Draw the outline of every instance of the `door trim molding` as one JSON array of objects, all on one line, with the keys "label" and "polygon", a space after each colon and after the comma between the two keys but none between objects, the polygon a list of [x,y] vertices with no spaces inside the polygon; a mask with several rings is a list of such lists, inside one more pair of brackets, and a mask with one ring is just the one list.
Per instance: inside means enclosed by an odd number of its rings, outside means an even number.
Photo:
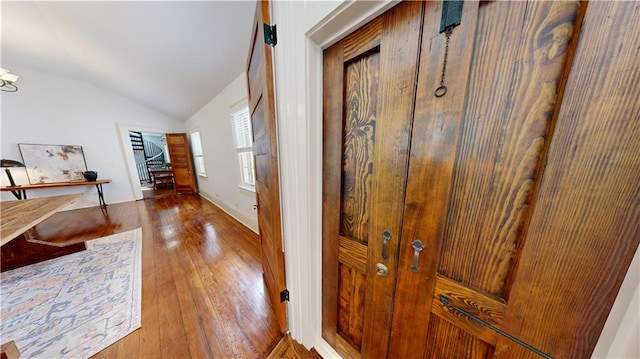
[{"label": "door trim molding", "polygon": [[133,195],[135,200],[141,200],[143,197],[142,190],[136,169],[135,160],[133,153],[131,141],[129,135],[129,131],[139,132],[164,134],[174,132],[165,129],[153,128],[124,124],[117,124],[120,140],[122,154],[125,160],[125,165],[129,178],[129,183],[131,188],[131,192]]},{"label": "door trim molding", "polygon": [[[274,50],[275,84],[281,183],[283,230],[287,284],[291,294],[291,300],[287,305],[289,329],[293,337],[308,348],[315,347],[324,358],[341,357],[322,337],[321,323],[322,319],[322,222],[322,53],[324,49],[398,3],[397,1],[337,1],[333,2],[272,2],[272,22],[279,25],[279,44]],[[304,62],[297,60],[303,58]]]}]

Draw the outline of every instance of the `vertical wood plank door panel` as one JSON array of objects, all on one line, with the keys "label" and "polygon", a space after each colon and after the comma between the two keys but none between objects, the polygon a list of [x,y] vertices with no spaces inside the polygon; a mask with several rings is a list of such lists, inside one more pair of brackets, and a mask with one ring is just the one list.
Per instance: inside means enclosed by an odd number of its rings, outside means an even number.
[{"label": "vertical wood plank door panel", "polygon": [[[587,8],[573,65],[569,76],[550,147],[546,168],[538,194],[503,324],[504,329],[547,350],[556,358],[572,358],[589,357],[593,351],[622,281],[640,241],[640,21],[640,5],[636,2],[590,2]],[[496,345],[496,358],[537,358],[533,354],[501,338]]]},{"label": "vertical wood plank door panel", "polygon": [[[324,54],[324,89],[323,258],[323,337],[345,357],[375,357],[387,352],[390,331],[396,262],[408,156],[419,48],[419,37],[423,6],[422,2],[409,2],[400,4],[326,50]],[[386,229],[392,235],[383,258],[382,234]],[[386,274],[378,276],[376,266],[379,262],[389,268]]]},{"label": "vertical wood plank door panel", "polygon": [[188,137],[186,133],[174,133],[170,134],[165,134],[166,141],[171,162],[174,180],[174,188],[176,193],[181,194],[194,194],[196,190],[195,180],[193,172],[193,165],[188,141]]},{"label": "vertical wood plank door panel", "polygon": [[[539,358],[537,353],[517,344],[462,314],[455,306],[556,358],[583,358],[591,354],[617,290],[640,239],[640,157],[639,94],[638,76],[637,39],[625,40],[601,35],[638,33],[638,25],[630,20],[639,7],[620,3],[615,10],[572,1],[532,2],[507,2],[465,3],[462,24],[452,32],[447,75],[448,94],[440,99],[433,96],[442,54],[438,3],[427,4],[412,143],[394,309],[393,332],[389,357],[458,358]],[[419,259],[417,272],[413,270],[414,252],[407,238],[423,240],[426,246]],[[612,69],[597,77],[603,62]],[[614,24],[625,29],[614,31]],[[475,21],[464,16],[474,14]]]},{"label": "vertical wood plank door panel", "polygon": [[[438,259],[436,254],[439,250],[444,225],[439,223],[441,214],[447,211],[457,144],[464,110],[467,79],[469,75],[473,45],[468,39],[474,39],[478,10],[476,2],[464,3],[461,23],[452,33],[449,46],[447,86],[447,94],[439,99],[434,96],[434,91],[439,85],[441,69],[446,42],[445,38],[439,31],[442,8],[442,2],[426,2],[415,114],[402,233],[402,241],[398,263],[398,284],[396,288],[396,303],[394,303],[393,330],[389,356],[394,358],[421,357],[428,346],[418,344],[426,342],[432,303],[431,293],[434,289]],[[412,271],[414,257],[413,240],[421,240],[426,248],[420,254],[417,274]]]},{"label": "vertical wood plank door panel", "polygon": [[[492,358],[499,338],[497,333],[470,319],[443,302],[440,296],[445,296],[451,304],[500,329],[509,304],[509,297],[535,201],[534,191],[542,175],[543,162],[553,130],[554,114],[561,101],[563,78],[572,59],[570,46],[579,17],[579,3],[564,2],[515,2],[465,3],[463,21],[453,31],[450,41],[459,52],[449,53],[460,62],[448,62],[447,72],[461,75],[448,78],[447,85],[451,91],[441,98],[434,97],[433,90],[437,85],[429,71],[434,65],[441,66],[442,48],[436,48],[432,53],[423,50],[420,67],[421,78],[416,103],[434,104],[416,110],[403,230],[403,238],[416,238],[426,243],[418,265],[419,272],[412,271],[413,249],[404,241],[399,266],[398,290],[395,305],[394,332],[401,333],[391,352],[400,357],[410,355],[427,358]],[[424,41],[444,37],[439,32],[439,21],[424,21]],[[436,20],[439,12],[438,5],[432,4]]]},{"label": "vertical wood plank door panel", "polygon": [[[529,1],[464,3],[460,24],[453,29],[448,42],[440,27],[444,2],[432,1],[421,3],[402,3],[324,51],[323,230],[323,337],[346,358],[537,358],[541,356],[475,320],[470,315],[554,358],[583,358],[590,357],[640,239],[640,59],[640,6],[632,2]],[[434,91],[440,85],[446,51],[446,95],[436,97]],[[391,232],[386,260],[381,257],[384,230]],[[425,249],[416,253],[414,242],[421,241]]]},{"label": "vertical wood plank door panel", "polygon": [[255,169],[255,184],[258,224],[262,258],[263,274],[266,287],[277,317],[281,332],[285,333],[287,329],[286,306],[280,299],[280,293],[286,289],[285,276],[284,254],[282,244],[282,233],[277,135],[273,78],[272,51],[270,46],[264,43],[264,31],[263,24],[269,24],[269,1],[258,1],[253,26],[253,35],[247,62],[247,80],[249,109],[252,125],[254,165]]}]

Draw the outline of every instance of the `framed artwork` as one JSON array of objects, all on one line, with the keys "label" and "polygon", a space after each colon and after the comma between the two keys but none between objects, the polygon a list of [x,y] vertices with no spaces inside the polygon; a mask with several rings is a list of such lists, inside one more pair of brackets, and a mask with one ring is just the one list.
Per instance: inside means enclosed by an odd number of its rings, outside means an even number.
[{"label": "framed artwork", "polygon": [[87,169],[82,147],[77,145],[55,145],[33,144],[18,144],[27,172],[30,184],[38,184],[81,181],[85,181],[83,174]]}]

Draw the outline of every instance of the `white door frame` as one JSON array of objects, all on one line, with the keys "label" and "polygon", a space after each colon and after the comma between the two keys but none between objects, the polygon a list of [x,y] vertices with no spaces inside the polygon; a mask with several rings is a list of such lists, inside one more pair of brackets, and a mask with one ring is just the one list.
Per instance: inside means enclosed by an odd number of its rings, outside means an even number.
[{"label": "white door frame", "polygon": [[134,154],[133,155],[132,145],[129,134],[130,131],[139,132],[164,134],[173,132],[165,129],[153,128],[149,128],[132,125],[122,124],[117,124],[119,135],[120,133],[120,142],[123,156],[125,159],[126,168],[128,173],[130,186],[135,200],[140,200],[143,198],[142,189],[137,171]]},{"label": "white door frame", "polygon": [[322,62],[323,50],[396,4],[391,1],[359,1],[309,2],[277,1],[272,3],[272,20],[278,27],[278,44],[274,49],[274,60],[282,203],[283,231],[285,254],[286,280],[291,300],[288,306],[288,323],[292,337],[308,348],[315,347],[324,358],[335,358],[340,356],[321,337],[322,303],[321,281],[322,277],[322,235],[321,231],[322,199]]}]

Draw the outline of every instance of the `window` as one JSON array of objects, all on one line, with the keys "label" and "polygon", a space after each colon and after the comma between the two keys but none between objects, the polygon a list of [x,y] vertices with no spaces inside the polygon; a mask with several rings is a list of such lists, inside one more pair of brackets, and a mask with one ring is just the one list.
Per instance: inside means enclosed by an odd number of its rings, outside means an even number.
[{"label": "window", "polygon": [[255,191],[255,177],[254,160],[252,148],[252,133],[251,124],[248,107],[245,105],[240,108],[232,112],[233,122],[233,128],[235,145],[240,174],[240,187],[254,191]]},{"label": "window", "polygon": [[200,136],[199,130],[196,130],[190,133],[190,137],[191,147],[194,159],[195,167],[197,175],[204,177],[206,177],[206,171],[204,163],[204,158]]}]

